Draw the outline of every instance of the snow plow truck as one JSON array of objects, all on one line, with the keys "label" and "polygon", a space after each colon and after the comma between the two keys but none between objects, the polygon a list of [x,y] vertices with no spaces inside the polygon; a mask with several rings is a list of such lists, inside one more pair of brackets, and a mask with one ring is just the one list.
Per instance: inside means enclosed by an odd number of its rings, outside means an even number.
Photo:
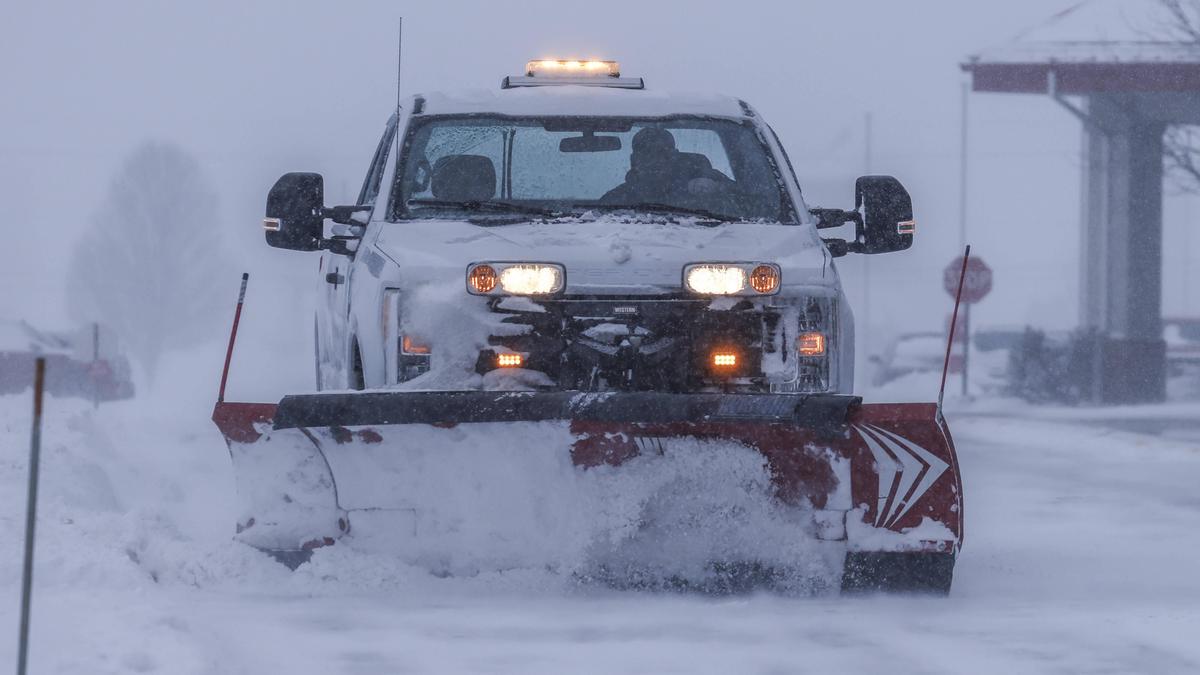
[{"label": "snow plow truck", "polygon": [[267,404],[225,401],[223,388],[213,415],[232,456],[240,503],[236,538],[295,568],[327,546],[383,550],[447,576],[533,565],[619,586],[734,591],[751,587],[948,593],[963,534],[962,483],[949,431],[936,404],[872,404],[854,395],[854,321],[834,260],[840,256],[890,253],[911,247],[915,226],[910,195],[890,176],[864,176],[855,181],[853,209],[809,208],[783,146],[759,113],[743,100],[712,95],[671,95],[620,74],[616,62],[536,60],[492,91],[412,96],[388,121],[354,205],[327,206],[320,174],[286,173],[269,192],[264,222],[266,243],[280,249],[319,252],[319,305],[314,322],[316,389]]}]

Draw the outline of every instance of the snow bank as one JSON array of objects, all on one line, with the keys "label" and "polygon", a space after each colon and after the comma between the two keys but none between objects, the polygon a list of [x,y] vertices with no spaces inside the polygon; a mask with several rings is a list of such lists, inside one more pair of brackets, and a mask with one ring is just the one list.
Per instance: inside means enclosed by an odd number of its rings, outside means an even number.
[{"label": "snow bank", "polygon": [[[528,562],[562,560],[560,570],[499,565],[500,557],[468,551],[457,562],[476,575],[438,578],[426,567],[356,546],[328,546],[293,573],[233,539],[234,493],[228,453],[209,420],[211,373],[180,383],[181,391],[91,410],[82,402],[48,402],[31,668],[35,673],[493,672],[974,672],[980,673],[1119,672],[1193,673],[1199,660],[1200,590],[1190,565],[1200,551],[1196,484],[1200,471],[1200,444],[1111,431],[1093,421],[1081,424],[950,414],[964,474],[968,534],[949,599],[811,597],[802,601],[758,596],[717,599],[669,594],[617,593],[577,582],[566,570],[574,562],[714,554],[744,546],[771,554],[790,546],[778,529],[797,513],[764,509],[762,473],[752,457],[705,447],[672,467],[678,447],[643,459],[649,472],[636,481],[614,469],[582,477],[540,507],[524,486],[495,471],[487,479],[512,485],[508,498],[550,518],[525,532],[532,539],[568,525],[580,511],[556,511],[576,503],[606,509],[609,537],[580,537],[532,552],[516,552]],[[0,536],[21,542],[30,409],[27,396],[0,398]],[[15,634],[21,552],[15,543],[0,556],[0,634]],[[636,514],[665,530],[662,548],[616,527]],[[688,499],[708,510],[700,521],[678,517]],[[0,639],[0,662],[13,662],[15,643]],[[738,489],[725,492],[709,478],[723,472]],[[629,501],[616,500],[606,490],[637,491]],[[488,486],[471,499],[484,504]]]},{"label": "snow bank", "polygon": [[[148,582],[207,583],[248,574],[274,574],[274,570],[254,552],[230,541],[232,486],[227,456],[220,452],[220,436],[216,432],[183,439],[170,432],[170,421],[144,416],[134,402],[112,403],[94,412],[89,404],[68,399],[47,400],[41,469],[37,550],[37,584],[49,587],[85,587],[95,585],[136,590]],[[0,520],[0,535],[10,541],[23,541],[30,421],[29,401],[23,397],[0,397],[0,491],[7,499]],[[14,546],[10,555],[0,556],[0,579],[20,579],[20,550]]]}]

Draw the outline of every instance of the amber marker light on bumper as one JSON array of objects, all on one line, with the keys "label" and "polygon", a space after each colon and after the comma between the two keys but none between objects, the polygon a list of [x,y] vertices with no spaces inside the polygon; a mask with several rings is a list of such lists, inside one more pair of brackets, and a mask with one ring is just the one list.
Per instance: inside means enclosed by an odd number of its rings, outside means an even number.
[{"label": "amber marker light on bumper", "polygon": [[719,369],[735,368],[738,364],[738,357],[736,352],[722,350],[712,353],[712,367]]}]

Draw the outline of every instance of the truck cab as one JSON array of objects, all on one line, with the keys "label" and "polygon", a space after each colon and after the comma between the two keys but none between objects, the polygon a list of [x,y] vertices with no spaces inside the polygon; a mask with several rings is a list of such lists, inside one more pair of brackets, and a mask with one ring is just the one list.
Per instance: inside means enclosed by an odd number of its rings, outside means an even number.
[{"label": "truck cab", "polygon": [[[910,247],[914,228],[910,196],[894,177],[870,176],[857,179],[852,210],[811,208],[805,202],[789,159],[774,132],[749,103],[716,95],[674,95],[648,88],[640,78],[622,77],[616,62],[537,60],[493,91],[415,95],[388,120],[355,205],[325,206],[321,175],[286,173],[270,191],[264,223],[267,242],[277,248],[322,252],[315,334],[318,389],[635,391],[753,393],[852,393],[854,322],[834,261],[840,255],[889,253]],[[821,229],[852,228],[847,238],[821,237]]]}]

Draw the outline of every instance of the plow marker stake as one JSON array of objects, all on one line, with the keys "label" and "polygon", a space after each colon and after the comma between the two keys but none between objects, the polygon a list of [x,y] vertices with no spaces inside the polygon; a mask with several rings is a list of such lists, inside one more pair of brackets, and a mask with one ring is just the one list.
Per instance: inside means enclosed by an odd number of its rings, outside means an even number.
[{"label": "plow marker stake", "polygon": [[17,674],[22,675],[26,673],[28,651],[34,546],[39,469],[42,413],[45,371],[45,358],[37,358],[35,364],[33,425],[32,426],[25,536],[18,656]]},{"label": "plow marker stake", "polygon": [[224,402],[227,381],[240,318],[242,312],[249,274],[243,272],[240,289],[223,368],[218,397],[218,402]]}]

